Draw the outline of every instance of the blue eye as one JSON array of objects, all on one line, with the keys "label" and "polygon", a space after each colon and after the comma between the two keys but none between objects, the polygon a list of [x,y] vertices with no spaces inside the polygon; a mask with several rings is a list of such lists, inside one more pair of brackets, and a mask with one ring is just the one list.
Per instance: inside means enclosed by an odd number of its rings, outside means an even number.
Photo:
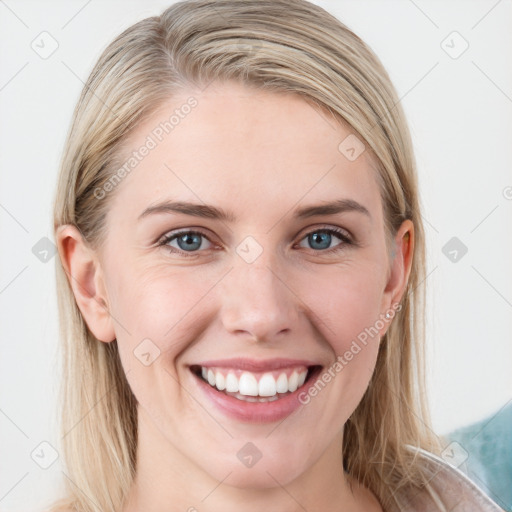
[{"label": "blue eye", "polygon": [[[324,229],[317,229],[308,233],[304,239],[308,241],[311,244],[312,248],[327,252],[341,250],[345,244],[351,244],[350,238],[341,230],[329,228]],[[331,248],[331,243],[333,240],[333,235],[342,241],[343,243],[338,244]]]},{"label": "blue eye", "polygon": [[[166,235],[158,242],[158,246],[164,246],[171,250],[169,252],[180,254],[184,256],[196,256],[200,249],[211,249],[211,243],[207,236],[201,231],[187,230],[183,230],[179,232],[171,232]],[[319,252],[330,253],[340,251],[344,249],[346,245],[355,245],[348,234],[343,230],[331,228],[321,228],[309,232],[301,239],[309,242],[314,252]],[[331,247],[333,240],[333,236],[341,240],[341,243]],[[203,243],[205,239],[210,246],[204,247]],[[178,245],[177,246],[169,245],[174,242]],[[303,247],[303,245],[298,246]]]},{"label": "blue eye", "polygon": [[[197,231],[182,231],[178,233],[166,235],[159,244],[167,246],[172,249],[177,249],[176,253],[180,251],[187,252],[195,252],[202,247],[202,239],[206,239],[210,243],[204,233]],[[170,243],[176,241],[178,245],[177,248],[169,245]]]}]

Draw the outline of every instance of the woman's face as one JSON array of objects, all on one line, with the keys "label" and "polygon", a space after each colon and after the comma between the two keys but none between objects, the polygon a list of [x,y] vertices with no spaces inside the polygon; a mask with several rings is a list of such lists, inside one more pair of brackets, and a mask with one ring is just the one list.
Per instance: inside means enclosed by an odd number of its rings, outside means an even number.
[{"label": "woman's face", "polygon": [[[382,203],[369,156],[351,130],[342,127],[298,96],[265,92],[232,83],[214,83],[204,90],[177,95],[135,130],[126,145],[126,161],[133,156],[130,171],[98,201],[111,201],[107,218],[107,235],[98,256],[100,285],[111,316],[101,321],[89,314],[86,322],[98,338],[106,342],[116,338],[126,376],[139,405],[139,439],[165,472],[179,459],[187,471],[200,471],[239,488],[284,485],[320,464],[341,463],[342,428],[362,398],[374,369],[380,340],[391,322],[383,317],[399,300],[408,274],[407,258],[390,260],[385,243]],[[217,386],[240,391],[218,390],[201,378],[203,372],[207,379],[217,375]],[[412,226],[407,220],[396,238],[400,245],[402,235]],[[323,213],[314,208],[338,204]],[[308,381],[301,383],[308,368]]]}]

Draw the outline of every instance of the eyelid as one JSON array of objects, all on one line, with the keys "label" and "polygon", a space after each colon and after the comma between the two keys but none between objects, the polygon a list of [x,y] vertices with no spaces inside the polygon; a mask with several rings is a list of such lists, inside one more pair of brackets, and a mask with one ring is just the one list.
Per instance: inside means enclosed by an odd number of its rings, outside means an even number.
[{"label": "eyelid", "polygon": [[[169,252],[187,257],[192,257],[197,256],[206,250],[198,251],[192,251],[190,252],[181,250],[178,248],[172,247],[168,245],[170,242],[175,240],[182,234],[198,235],[204,238],[215,247],[215,244],[205,232],[202,228],[181,228],[169,231],[163,235],[159,237],[156,243],[156,247],[165,247]],[[210,250],[215,250],[215,248],[211,248]]]},{"label": "eyelid", "polygon": [[[330,232],[340,238],[341,243],[334,247],[329,249],[318,251],[311,250],[319,254],[327,254],[341,250],[348,245],[358,246],[358,244],[352,235],[347,229],[327,224],[317,225],[307,227],[296,236],[299,244],[306,236],[318,231],[325,231]],[[170,242],[176,239],[181,234],[193,234],[201,236],[207,239],[211,244],[215,245],[206,232],[205,228],[184,227],[169,231],[162,235],[157,240],[156,245],[166,247],[173,253],[190,257],[199,255],[202,251],[194,251],[188,252],[166,245]]]},{"label": "eyelid", "polygon": [[[206,233],[206,229],[202,227],[187,226],[183,228],[176,228],[175,230],[171,230],[159,236],[155,242],[158,243],[162,240],[178,235],[181,233],[195,233],[204,236],[211,242],[210,238]],[[318,225],[315,225],[305,228],[297,234],[294,238],[300,235],[304,236],[316,230],[331,229],[335,231],[339,231],[342,235],[343,234],[352,241],[354,241],[353,235],[345,228],[328,224],[322,224]]]},{"label": "eyelid", "polygon": [[296,236],[300,236],[300,241],[305,236],[313,232],[318,231],[324,231],[322,230],[332,231],[336,233],[340,236],[342,235],[346,237],[349,241],[355,243],[355,240],[351,233],[347,229],[332,225],[328,224],[322,224],[318,225],[311,226],[306,228],[302,231]]},{"label": "eyelid", "polygon": [[175,238],[181,234],[197,234],[202,236],[212,243],[209,236],[204,228],[186,227],[184,228],[176,228],[178,229],[168,231],[157,238],[155,244],[159,245],[160,244]]}]

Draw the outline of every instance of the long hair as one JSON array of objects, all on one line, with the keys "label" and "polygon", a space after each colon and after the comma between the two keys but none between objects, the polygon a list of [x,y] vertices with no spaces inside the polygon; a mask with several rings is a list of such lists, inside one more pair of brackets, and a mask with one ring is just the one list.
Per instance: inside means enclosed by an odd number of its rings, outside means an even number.
[{"label": "long hair", "polygon": [[[439,453],[437,437],[432,433],[425,394],[424,370],[425,246],[415,161],[409,131],[397,94],[384,67],[369,47],[346,26],[323,9],[303,0],[193,0],[174,4],[159,16],[149,17],[129,27],[105,48],[86,82],[74,112],[63,155],[54,206],[54,230],[65,224],[76,225],[91,248],[99,247],[104,239],[105,219],[113,193],[99,201],[95,195],[118,169],[122,144],[128,134],[174,94],[218,80],[234,80],[244,85],[278,93],[293,93],[318,106],[334,121],[350,127],[373,157],[383,205],[387,244],[405,219],[413,220],[415,240],[412,267],[400,310],[382,339],[374,373],[362,400],[345,425],[343,445],[343,465],[346,471],[375,494],[384,508],[394,508],[404,490],[428,488],[429,475],[406,444]],[[60,259],[56,258],[57,288],[62,345],[61,440],[65,471],[66,496],[53,505],[52,511],[74,509],[81,512],[119,512],[131,486],[136,470],[137,427],[137,402],[129,386],[119,359],[117,341],[102,343],[93,336],[82,317]]]}]

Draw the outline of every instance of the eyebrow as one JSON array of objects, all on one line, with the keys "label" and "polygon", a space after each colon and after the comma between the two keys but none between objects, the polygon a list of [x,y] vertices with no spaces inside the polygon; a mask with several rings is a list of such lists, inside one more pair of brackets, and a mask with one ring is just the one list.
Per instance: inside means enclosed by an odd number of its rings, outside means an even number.
[{"label": "eyebrow", "polygon": [[[165,201],[146,208],[139,216],[138,220],[156,213],[179,213],[204,218],[215,219],[227,222],[236,222],[236,216],[232,213],[211,205],[201,204],[179,201]],[[368,216],[371,220],[371,216],[367,208],[361,204],[351,199],[342,199],[321,204],[303,207],[295,210],[294,215],[298,220],[320,215],[333,215],[345,212],[358,212]]]}]

